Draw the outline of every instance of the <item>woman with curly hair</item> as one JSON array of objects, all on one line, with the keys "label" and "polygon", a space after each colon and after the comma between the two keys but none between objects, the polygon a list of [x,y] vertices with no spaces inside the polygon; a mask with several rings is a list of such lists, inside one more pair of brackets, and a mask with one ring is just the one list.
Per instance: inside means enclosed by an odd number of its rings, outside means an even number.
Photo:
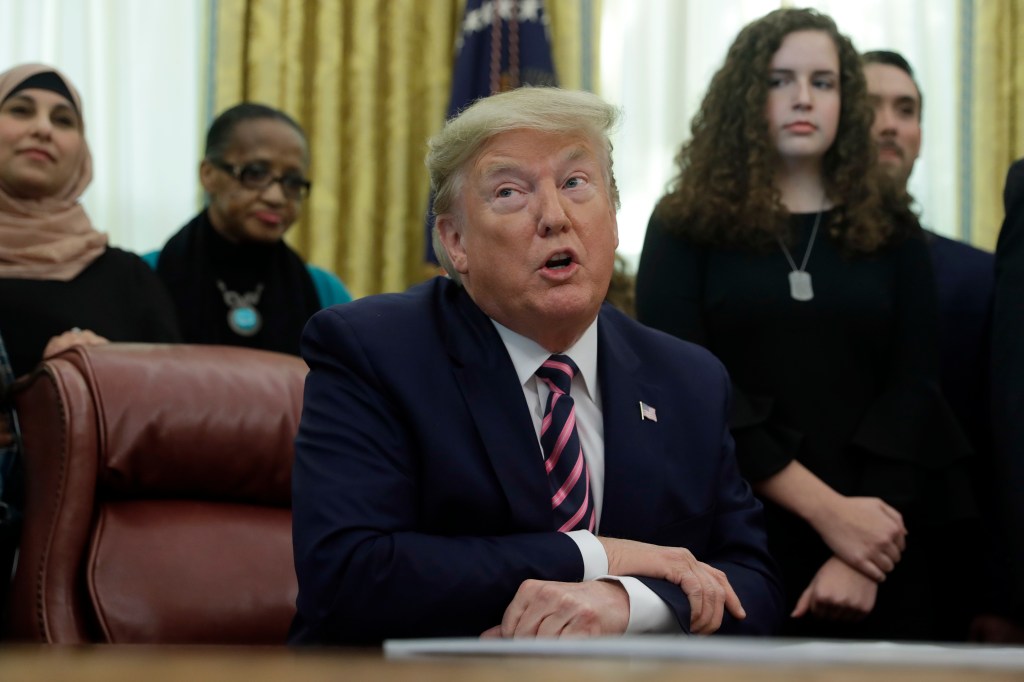
[{"label": "woman with curly hair", "polygon": [[937,388],[933,281],[926,248],[908,198],[877,172],[870,136],[872,115],[857,51],[829,17],[811,10],[781,9],[742,29],[712,82],[679,157],[679,175],[651,218],[637,276],[636,305],[641,322],[708,347],[723,360],[735,383],[732,428],[741,467],[765,505],[770,544],[784,576],[792,615],[784,632],[788,635],[930,639],[946,636],[952,584],[936,584],[940,571],[932,563],[933,538],[943,537],[947,557],[962,551],[947,534],[954,523],[973,516],[973,499],[960,472],[970,451]]}]

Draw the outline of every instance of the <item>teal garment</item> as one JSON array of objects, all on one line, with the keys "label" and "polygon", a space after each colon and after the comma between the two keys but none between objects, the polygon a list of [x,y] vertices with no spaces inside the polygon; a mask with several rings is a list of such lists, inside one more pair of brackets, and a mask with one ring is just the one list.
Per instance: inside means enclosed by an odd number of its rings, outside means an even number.
[{"label": "teal garment", "polygon": [[331,272],[308,263],[306,266],[313,280],[322,307],[326,308],[338,304],[351,302],[353,298],[341,280]]},{"label": "teal garment", "polygon": [[[305,264],[313,281],[322,309],[338,304],[350,302],[354,299],[341,280],[331,272],[310,264]],[[140,257],[152,268],[156,270],[161,250],[155,250],[144,254]]]}]

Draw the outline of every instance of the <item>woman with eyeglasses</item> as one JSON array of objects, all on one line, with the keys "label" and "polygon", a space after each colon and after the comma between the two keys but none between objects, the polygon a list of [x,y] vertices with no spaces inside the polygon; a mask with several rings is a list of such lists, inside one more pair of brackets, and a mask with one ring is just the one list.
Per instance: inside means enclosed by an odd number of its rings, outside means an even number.
[{"label": "woman with eyeglasses", "polygon": [[179,339],[172,304],[157,277],[137,255],[109,246],[107,235],[96,230],[79,201],[92,178],[92,159],[84,133],[84,113],[79,95],[70,81],[53,67],[26,63],[0,74],[0,325],[14,377],[27,373],[44,358],[74,345],[103,343],[109,341],[173,342]]},{"label": "woman with eyeglasses", "polygon": [[352,300],[337,276],[305,263],[282,239],[297,218],[310,189],[308,144],[302,128],[284,112],[260,104],[243,103],[226,110],[216,118],[208,131],[204,158],[200,166],[200,181],[208,196],[208,206],[168,241],[162,251],[145,256],[172,294],[185,342],[245,346],[298,355],[301,330],[310,316],[323,307]]}]

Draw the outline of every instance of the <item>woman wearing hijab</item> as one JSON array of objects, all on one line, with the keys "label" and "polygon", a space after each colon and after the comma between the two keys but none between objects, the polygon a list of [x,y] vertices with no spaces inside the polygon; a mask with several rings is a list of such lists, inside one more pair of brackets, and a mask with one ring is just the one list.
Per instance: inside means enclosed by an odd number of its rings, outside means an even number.
[{"label": "woman wearing hijab", "polygon": [[[109,341],[174,342],[179,340],[172,304],[157,277],[137,255],[108,246],[106,235],[96,231],[78,200],[92,178],[91,157],[85,138],[82,104],[70,81],[52,67],[27,63],[0,74],[0,335],[0,397],[15,378],[30,371],[41,359],[73,345],[103,343]],[[18,537],[17,509],[22,495],[13,414],[7,406],[0,404],[0,531],[0,576],[9,576]],[[6,580],[0,581],[0,615],[4,611],[7,589]]]},{"label": "woman wearing hijab", "polygon": [[299,125],[283,112],[259,104],[242,103],[218,115],[208,132],[204,158],[200,167],[200,180],[208,196],[208,206],[169,240],[161,252],[145,256],[166,285],[174,301],[185,342],[246,346],[298,355],[301,331],[309,317],[321,308],[352,300],[344,285],[333,274],[306,264],[282,239],[296,219],[312,185],[307,178],[309,155],[306,137]]},{"label": "woman wearing hijab", "polygon": [[15,377],[30,371],[42,358],[75,344],[114,341],[173,342],[179,339],[172,306],[158,279],[138,256],[108,245],[107,236],[94,228],[78,200],[92,179],[91,155],[84,135],[83,109],[77,92],[68,79],[52,67],[27,63],[0,74],[0,325]]}]

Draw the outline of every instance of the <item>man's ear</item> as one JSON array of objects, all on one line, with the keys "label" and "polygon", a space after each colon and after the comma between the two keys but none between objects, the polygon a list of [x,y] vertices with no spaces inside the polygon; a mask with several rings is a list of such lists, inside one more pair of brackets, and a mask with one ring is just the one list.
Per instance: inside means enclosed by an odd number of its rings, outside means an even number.
[{"label": "man's ear", "polygon": [[217,173],[222,172],[208,160],[204,158],[200,164],[199,175],[200,181],[207,195],[213,194],[216,186]]},{"label": "man's ear", "polygon": [[453,267],[460,274],[466,274],[468,270],[468,257],[465,250],[463,238],[463,233],[458,221],[453,213],[444,213],[436,216],[435,223],[442,247],[444,248]]}]

